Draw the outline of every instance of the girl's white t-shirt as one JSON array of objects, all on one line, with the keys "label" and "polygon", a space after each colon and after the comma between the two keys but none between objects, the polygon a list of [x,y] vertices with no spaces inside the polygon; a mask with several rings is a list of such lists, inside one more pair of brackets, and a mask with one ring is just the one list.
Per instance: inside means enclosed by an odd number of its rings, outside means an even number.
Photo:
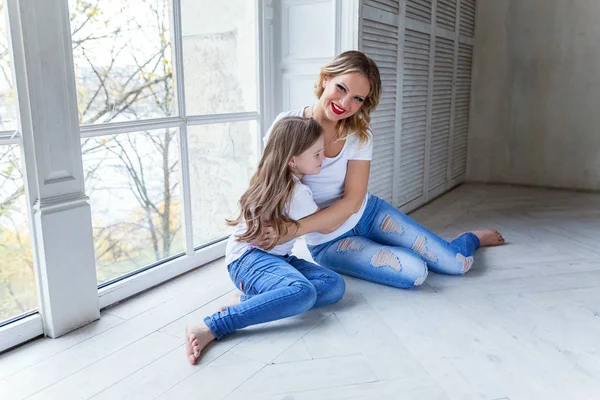
[{"label": "girl's white t-shirt", "polygon": [[[348,160],[365,160],[370,161],[372,157],[372,140],[370,139],[361,145],[358,135],[350,133],[347,137],[340,153],[334,158],[325,158],[319,175],[305,175],[302,182],[310,188],[315,203],[320,209],[324,209],[343,197]],[[347,221],[334,232],[327,234],[323,234],[315,232],[304,235],[308,245],[318,245],[334,239],[354,228],[362,216],[366,207],[369,194],[367,193],[358,212],[350,216]],[[266,145],[271,130],[276,122],[284,117],[293,116],[302,117],[304,113],[303,109],[284,112],[278,115],[264,138],[264,144]]]},{"label": "girl's white t-shirt", "polygon": [[[318,210],[318,206],[314,202],[312,193],[309,187],[297,180],[296,181],[292,196],[285,212],[291,219],[298,220],[314,213]],[[242,221],[235,226],[233,234],[228,239],[226,250],[226,265],[230,264],[242,256],[249,248],[253,247],[249,242],[241,242],[236,240],[236,235],[240,235],[246,232],[247,227],[246,222]],[[275,246],[272,250],[262,250],[270,254],[282,256],[291,255],[295,239],[286,243]]]}]

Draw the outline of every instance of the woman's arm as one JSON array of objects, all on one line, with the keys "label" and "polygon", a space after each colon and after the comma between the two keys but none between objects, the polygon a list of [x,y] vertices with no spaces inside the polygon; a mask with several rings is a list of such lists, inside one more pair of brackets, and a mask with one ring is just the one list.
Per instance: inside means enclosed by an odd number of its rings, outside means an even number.
[{"label": "woman's arm", "polygon": [[[278,239],[278,244],[285,243],[293,239],[312,232],[317,232],[325,234],[333,232],[346,222],[351,215],[359,211],[366,194],[370,170],[370,161],[360,160],[349,160],[345,179],[344,194],[342,198],[334,203],[329,207],[304,218],[298,221],[299,227],[292,223],[288,224],[288,233]],[[268,237],[274,234],[272,228],[267,227],[255,244],[260,247],[268,243]]]},{"label": "woman's arm", "polygon": [[330,233],[334,231],[342,225],[353,214],[359,211],[365,197],[367,190],[370,168],[370,161],[356,160],[349,160],[345,179],[344,194],[342,198],[327,208],[317,213],[311,215],[299,221],[300,225],[297,233],[293,236],[298,237],[311,232]]}]

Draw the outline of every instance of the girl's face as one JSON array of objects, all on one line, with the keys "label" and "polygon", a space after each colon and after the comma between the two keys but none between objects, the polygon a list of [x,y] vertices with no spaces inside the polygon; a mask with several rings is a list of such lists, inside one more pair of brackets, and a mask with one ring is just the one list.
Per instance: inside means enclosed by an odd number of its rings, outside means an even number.
[{"label": "girl's face", "polygon": [[324,150],[324,137],[322,134],[312,146],[298,156],[293,156],[289,163],[292,172],[302,175],[315,175],[320,173],[323,161],[325,159]]},{"label": "girl's face", "polygon": [[362,74],[358,72],[349,73],[332,77],[326,77],[323,81],[324,91],[319,100],[319,102],[328,120],[333,121],[337,121],[348,118],[358,112],[362,106],[365,99],[368,95],[370,90],[370,84],[368,79]]}]

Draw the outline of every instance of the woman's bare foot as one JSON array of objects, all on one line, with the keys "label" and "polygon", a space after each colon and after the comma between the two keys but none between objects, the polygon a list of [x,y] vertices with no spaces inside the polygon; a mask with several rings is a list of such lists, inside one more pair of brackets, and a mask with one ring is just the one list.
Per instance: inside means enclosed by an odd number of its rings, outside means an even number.
[{"label": "woman's bare foot", "polygon": [[218,307],[217,311],[224,312],[227,308],[235,306],[240,304],[240,296],[243,294],[240,292],[236,292],[235,294],[231,296],[226,304],[219,307]]},{"label": "woman's bare foot", "polygon": [[186,354],[189,361],[192,365],[196,364],[201,352],[211,341],[215,340],[215,336],[213,334],[203,321],[201,324],[192,326],[187,326],[185,330],[186,336],[185,345],[186,343]]},{"label": "woman's bare foot", "polygon": [[486,229],[484,230],[477,230],[470,232],[477,236],[480,241],[480,246],[482,247],[503,245],[505,243],[505,239],[502,236],[497,230],[491,229]]}]

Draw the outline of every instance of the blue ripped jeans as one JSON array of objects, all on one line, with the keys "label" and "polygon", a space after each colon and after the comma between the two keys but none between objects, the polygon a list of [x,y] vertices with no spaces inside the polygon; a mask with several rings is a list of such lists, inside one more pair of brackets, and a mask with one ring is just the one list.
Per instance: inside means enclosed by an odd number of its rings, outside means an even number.
[{"label": "blue ripped jeans", "polygon": [[465,233],[451,242],[445,240],[423,227],[391,205],[375,196],[370,195],[364,214],[356,226],[350,231],[331,241],[318,245],[308,247],[316,262],[339,273],[378,283],[401,288],[407,288],[420,285],[425,281],[429,269],[438,273],[457,275],[466,273],[473,265],[473,255],[480,245],[479,239],[473,233]]},{"label": "blue ripped jeans", "polygon": [[294,256],[278,256],[267,253],[257,248],[248,250],[238,259],[228,265],[229,274],[236,287],[243,291],[240,304],[207,317],[203,320],[215,336],[219,340],[237,330],[248,326],[280,319],[300,314],[312,308],[320,307],[335,303],[343,297],[345,290],[345,283],[342,277],[335,272]]}]

